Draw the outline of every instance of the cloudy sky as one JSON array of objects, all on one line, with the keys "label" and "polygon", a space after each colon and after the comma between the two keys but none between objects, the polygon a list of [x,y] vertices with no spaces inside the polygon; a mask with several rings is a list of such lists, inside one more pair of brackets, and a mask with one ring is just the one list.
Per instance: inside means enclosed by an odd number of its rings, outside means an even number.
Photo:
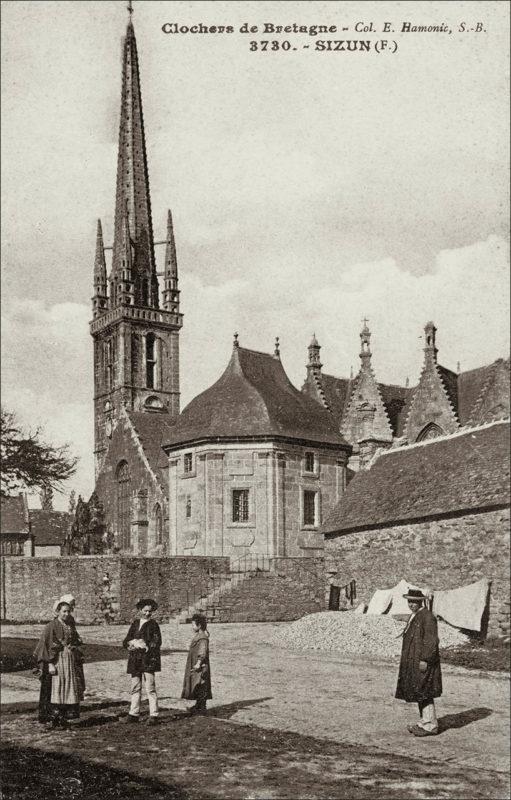
[{"label": "cloudy sky", "polygon": [[[306,349],[313,331],[320,341],[325,372],[342,376],[357,368],[360,322],[367,315],[373,335],[373,364],[380,381],[417,381],[422,359],[422,326],[431,317],[437,324],[441,363],[450,368],[472,369],[508,353],[508,334],[508,8],[502,3],[150,2],[135,2],[134,20],[140,61],[155,236],[163,239],[167,206],[174,214],[185,322],[181,335],[182,405],[217,379],[228,359],[234,330],[244,346],[271,352],[275,335],[280,336],[283,364],[297,387],[305,376]],[[93,487],[92,352],[89,328],[96,217],[101,217],[107,243],[112,239],[122,39],[127,15],[124,2],[2,2],[2,95],[3,402],[28,425],[41,424],[53,443],[69,442],[81,459],[79,472],[66,488],[88,496]],[[350,28],[347,33],[325,35],[163,34],[166,24],[324,24]],[[393,23],[397,53],[315,52],[316,38],[391,38],[389,34],[354,34],[355,22],[372,22],[378,32],[385,20]],[[289,39],[296,51],[250,52],[250,40]],[[418,25],[447,24],[453,34],[398,34],[403,21]],[[469,28],[483,22],[483,32],[456,32],[462,20]],[[55,505],[66,508],[66,496]]]}]

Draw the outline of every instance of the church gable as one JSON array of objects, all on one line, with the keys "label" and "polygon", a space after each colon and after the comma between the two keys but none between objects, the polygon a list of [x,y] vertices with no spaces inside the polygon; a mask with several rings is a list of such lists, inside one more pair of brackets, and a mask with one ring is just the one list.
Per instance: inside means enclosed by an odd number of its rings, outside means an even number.
[{"label": "church gable", "polygon": [[341,423],[341,431],[349,443],[354,445],[363,440],[374,440],[386,442],[392,442],[393,433],[389,418],[371,364],[370,338],[371,334],[366,323],[361,333],[361,350],[360,355],[361,367],[357,377]]},{"label": "church gable", "polygon": [[424,349],[425,355],[424,364],[418,385],[412,398],[405,425],[405,435],[409,443],[428,438],[454,433],[460,427],[456,412],[457,400],[456,374],[437,364],[437,350],[435,341],[436,327],[430,322],[425,327],[425,335],[426,345]]},{"label": "church gable", "polygon": [[477,400],[471,410],[469,422],[470,425],[477,425],[508,417],[510,412],[510,360],[500,359],[493,364]]}]

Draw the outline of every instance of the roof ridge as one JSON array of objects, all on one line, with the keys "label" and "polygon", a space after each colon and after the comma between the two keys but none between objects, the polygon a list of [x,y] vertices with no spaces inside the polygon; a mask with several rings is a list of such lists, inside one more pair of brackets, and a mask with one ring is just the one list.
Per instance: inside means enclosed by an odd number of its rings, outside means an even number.
[{"label": "roof ridge", "polygon": [[404,451],[408,451],[413,448],[426,446],[457,437],[502,424],[510,424],[511,418],[507,417],[499,420],[494,420],[490,422],[475,426],[466,425],[453,433],[447,434],[430,439],[426,439],[418,442],[417,441],[410,444],[393,447],[389,449],[382,450],[380,457],[398,453]]}]

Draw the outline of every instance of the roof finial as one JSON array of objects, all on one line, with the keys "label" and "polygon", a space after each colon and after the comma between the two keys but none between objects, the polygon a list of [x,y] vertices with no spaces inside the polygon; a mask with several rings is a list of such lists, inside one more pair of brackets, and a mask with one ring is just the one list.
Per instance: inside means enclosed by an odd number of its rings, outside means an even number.
[{"label": "roof finial", "polygon": [[239,347],[238,337],[238,333],[236,332],[235,331],[234,336],[233,347],[237,348],[238,347]]},{"label": "roof finial", "polygon": [[459,375],[460,371],[460,361],[457,361],[457,372]]},{"label": "roof finial", "polygon": [[352,364],[350,367],[350,380],[352,381],[354,377],[354,373],[353,366]]},{"label": "roof finial", "polygon": [[279,337],[276,337],[275,340],[275,344],[274,355],[276,358],[280,358],[280,352]]},{"label": "roof finial", "polygon": [[130,21],[133,13],[133,11],[132,0],[128,0],[127,9],[129,13],[130,17]]},{"label": "roof finial", "polygon": [[405,382],[405,388],[409,388],[409,378],[407,375]]}]

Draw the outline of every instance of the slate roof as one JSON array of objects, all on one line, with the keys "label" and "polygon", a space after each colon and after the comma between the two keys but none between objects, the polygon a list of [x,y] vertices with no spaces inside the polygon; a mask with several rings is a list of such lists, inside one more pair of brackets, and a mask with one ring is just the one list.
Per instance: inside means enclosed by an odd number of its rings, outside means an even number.
[{"label": "slate roof", "polygon": [[17,496],[7,497],[2,497],[0,501],[0,535],[19,534],[29,534],[30,530],[29,525],[28,510],[25,497],[21,494]]},{"label": "slate roof", "polygon": [[396,385],[390,385],[379,383],[378,386],[387,412],[394,436],[399,437],[403,435],[404,423],[406,419],[407,410],[415,389]]},{"label": "slate roof", "polygon": [[457,414],[458,406],[458,375],[450,370],[438,364],[437,368],[449,399],[453,408],[455,414]]},{"label": "slate roof", "polygon": [[338,425],[340,424],[342,418],[348,402],[353,390],[353,380],[345,378],[338,378],[329,374],[321,373],[320,382],[326,402]]},{"label": "slate roof", "polygon": [[305,441],[345,449],[350,448],[338,431],[332,415],[317,402],[295,388],[289,380],[279,359],[271,355],[235,346],[228,366],[218,381],[194,399],[183,411],[168,432],[164,448],[169,449],[193,442],[203,441],[280,439]]},{"label": "slate roof", "polygon": [[484,392],[495,377],[498,369],[504,369],[509,371],[510,365],[510,360],[501,358],[489,365],[458,374],[458,417],[461,425],[470,424],[478,406],[478,401],[482,399]]},{"label": "slate roof", "polygon": [[509,505],[510,466],[509,461],[509,422],[501,422],[468,430],[460,433],[389,451],[379,457],[369,470],[358,473],[351,481],[343,497],[327,516],[320,532],[326,534],[345,533],[466,511]]},{"label": "slate roof", "polygon": [[31,509],[29,512],[31,527],[31,532],[34,537],[34,546],[62,545],[70,528],[73,519],[73,515],[67,512],[63,512],[51,510],[35,509]]},{"label": "slate roof", "polygon": [[165,472],[168,462],[161,445],[167,440],[175,419],[166,414],[158,413],[139,412],[127,411],[127,415],[135,431],[141,447],[152,469],[166,493],[168,489],[168,480]]}]

